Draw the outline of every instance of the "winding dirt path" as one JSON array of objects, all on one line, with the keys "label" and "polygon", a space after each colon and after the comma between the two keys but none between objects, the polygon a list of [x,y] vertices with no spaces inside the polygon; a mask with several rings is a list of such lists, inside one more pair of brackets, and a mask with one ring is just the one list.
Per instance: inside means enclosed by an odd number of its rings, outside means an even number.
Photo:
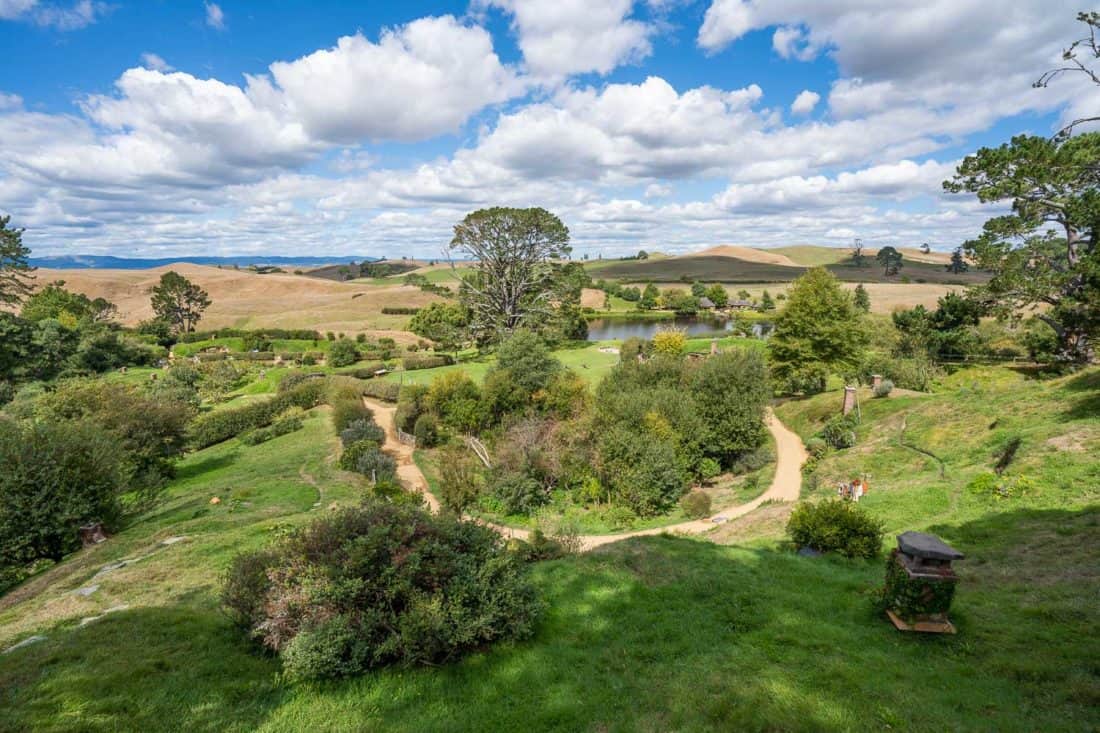
[{"label": "winding dirt path", "polygon": [[[617,534],[580,536],[581,549],[586,551],[604,545],[632,537],[673,533],[696,534],[704,533],[727,521],[743,516],[769,501],[792,502],[799,498],[802,478],[801,468],[808,455],[800,438],[780,422],[769,408],[766,418],[766,424],[776,443],[776,471],[772,482],[766,491],[750,502],[726,509],[708,518]],[[394,421],[395,406],[370,398],[364,398],[364,403],[375,414],[376,420],[385,430],[384,449],[392,454],[397,463],[397,476],[407,489],[422,493],[430,509],[438,512],[440,505],[438,500],[431,492],[425,477],[413,460],[413,448],[401,442],[397,436]],[[482,521],[508,538],[528,539],[529,531]]]}]

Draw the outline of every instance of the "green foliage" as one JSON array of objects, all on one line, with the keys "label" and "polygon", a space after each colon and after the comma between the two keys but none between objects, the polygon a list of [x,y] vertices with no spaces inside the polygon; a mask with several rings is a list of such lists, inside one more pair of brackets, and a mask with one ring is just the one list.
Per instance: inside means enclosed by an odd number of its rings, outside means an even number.
[{"label": "green foliage", "polygon": [[861,312],[866,313],[870,313],[871,303],[869,293],[862,283],[858,283],[853,292],[853,304],[856,309]]},{"label": "green foliage", "polygon": [[887,558],[885,584],[882,595],[885,606],[892,610],[902,619],[910,622],[924,616],[946,614],[950,608],[955,592],[957,581],[953,578],[945,578],[937,580],[926,578],[910,578],[903,565],[896,547]]},{"label": "green foliage", "polygon": [[697,411],[706,426],[705,453],[724,465],[728,465],[740,455],[755,450],[764,440],[764,411],[772,393],[763,356],[755,350],[737,349],[720,353],[707,359],[693,372],[692,393]]},{"label": "green foliage", "polygon": [[558,300],[558,308],[579,302],[579,290],[566,276],[576,269],[562,263],[570,252],[568,230],[558,217],[542,208],[523,209],[495,207],[472,212],[455,226],[450,248],[462,252],[472,264],[473,273],[462,277],[460,297],[470,314],[471,327],[480,343],[495,342],[524,327],[534,327],[552,317],[552,300]]},{"label": "green foliage", "polygon": [[440,455],[439,499],[443,507],[460,516],[466,509],[475,504],[484,487],[484,481],[480,464],[470,451],[461,447],[453,446],[443,450]]},{"label": "green foliage", "polygon": [[775,328],[768,342],[770,366],[778,382],[794,392],[793,387],[817,386],[821,375],[846,370],[855,366],[866,342],[866,335],[859,312],[853,304],[850,295],[843,290],[836,278],[823,268],[812,268],[795,282],[790,290],[787,305],[776,319]]},{"label": "green foliage", "polygon": [[293,680],[344,676],[387,665],[441,664],[498,640],[523,638],[531,634],[540,606],[518,558],[506,552],[494,530],[410,506],[370,501],[357,509],[344,509],[288,536],[268,550],[238,557],[226,578],[223,600],[232,614],[251,635],[283,658],[285,671]]},{"label": "green foliage", "polygon": [[86,295],[69,291],[64,288],[64,281],[59,280],[48,284],[28,297],[23,304],[20,314],[22,318],[35,323],[48,319],[56,319],[67,325],[71,329],[75,329],[81,321],[93,322],[110,320],[117,312],[116,307],[103,298],[89,299]]},{"label": "green foliage", "polygon": [[520,473],[505,473],[494,477],[491,487],[491,493],[500,503],[506,514],[529,514],[539,507],[547,503],[549,499],[549,492],[540,482],[530,476]]},{"label": "green foliage", "polygon": [[57,560],[79,548],[78,527],[98,520],[111,530],[118,528],[124,513],[122,496],[128,487],[125,452],[114,436],[88,421],[46,422],[42,421],[19,424],[0,417],[0,578],[6,577],[8,582],[20,579],[19,569],[42,558]]},{"label": "green foliage", "polygon": [[208,293],[200,287],[174,271],[169,271],[162,275],[158,284],[150,290],[152,307],[157,319],[169,323],[177,333],[187,333],[193,331],[202,314],[211,302]]},{"label": "green foliage", "polygon": [[819,434],[826,444],[835,449],[845,449],[853,447],[856,443],[857,439],[855,430],[857,423],[853,415],[837,415],[832,418],[824,425]]},{"label": "green foliage", "polygon": [[402,359],[402,368],[407,371],[436,368],[453,364],[454,360],[449,356],[441,354],[432,355],[424,354],[407,356]]},{"label": "green foliage", "polygon": [[884,529],[882,525],[856,504],[836,499],[829,499],[816,504],[803,502],[797,505],[791,515],[786,528],[788,536],[798,547],[809,547],[820,552],[835,552],[850,558],[875,558],[881,554]]},{"label": "green foliage", "polygon": [[974,193],[982,203],[1003,202],[1011,204],[1011,213],[987,220],[980,235],[962,246],[976,267],[993,272],[992,280],[977,290],[976,298],[989,305],[995,313],[1011,318],[1042,303],[1044,310],[1037,316],[1053,328],[1058,338],[1057,358],[1084,363],[1093,355],[1092,343],[1100,329],[1100,255],[1096,231],[1100,202],[1097,189],[1100,178],[1100,133],[1088,132],[1070,137],[1019,135],[997,148],[983,148],[963,160],[953,178],[943,184],[946,191]]},{"label": "green foliage", "polygon": [[728,305],[729,299],[728,293],[722,285],[715,283],[706,289],[705,294],[718,308],[723,308]]},{"label": "green foliage", "polygon": [[27,264],[31,250],[22,243],[23,229],[9,226],[11,220],[10,216],[0,216],[0,305],[15,305],[31,292],[30,280],[34,278],[31,273],[36,269]]},{"label": "green foliage", "polygon": [[903,267],[903,255],[892,246],[884,246],[878,250],[875,257],[880,266],[884,267],[884,275],[888,277],[897,274],[899,270]]},{"label": "green foliage", "polygon": [[669,356],[678,356],[683,353],[686,343],[686,334],[682,329],[672,328],[665,328],[657,331],[654,335],[652,341],[652,348],[654,353]]},{"label": "green foliage", "polygon": [[1034,481],[1026,476],[1005,476],[994,473],[981,473],[974,477],[967,485],[968,492],[980,498],[997,501],[1017,500],[1030,494],[1036,493],[1037,487]]},{"label": "green foliage", "polygon": [[358,466],[360,458],[365,455],[379,451],[379,442],[366,438],[346,445],[338,460],[338,465],[341,469],[349,471],[358,471]]},{"label": "green foliage", "polygon": [[187,426],[194,413],[189,405],[172,399],[148,395],[135,386],[99,380],[71,380],[58,385],[54,391],[45,394],[35,403],[35,414],[39,419],[62,422],[85,421],[96,425],[115,440],[125,455],[124,461],[129,483],[132,487],[148,491],[142,494],[142,500],[151,500],[162,483],[174,474],[173,461],[182,454],[186,444]]},{"label": "green foliage", "polygon": [[413,428],[413,434],[416,440],[416,447],[429,448],[433,447],[439,442],[439,428],[438,421],[434,415],[430,414],[422,414],[417,418]]},{"label": "green foliage", "polygon": [[332,344],[329,350],[327,360],[328,365],[336,368],[348,366],[355,363],[359,360],[360,356],[358,349],[354,341],[347,339],[340,339]]},{"label": "green foliage", "polygon": [[895,387],[892,381],[888,379],[884,379],[878,386],[873,389],[873,394],[874,398],[883,398],[888,397]]},{"label": "green foliage", "polygon": [[402,391],[401,385],[397,383],[383,381],[375,379],[362,382],[361,390],[363,395],[389,402],[397,402]]},{"label": "green foliage", "polygon": [[864,361],[859,370],[860,380],[865,383],[871,383],[871,375],[878,374],[890,381],[897,387],[919,391],[929,391],[935,379],[942,375],[942,371],[924,354],[911,357],[892,357],[879,354],[871,354]]},{"label": "green foliage", "polygon": [[325,399],[326,381],[318,379],[306,382],[271,398],[250,403],[241,407],[222,409],[201,416],[190,424],[189,443],[196,448],[202,448],[216,444],[250,430],[268,425],[279,415],[294,406],[307,410],[317,406]]},{"label": "green foliage", "polygon": [[681,498],[680,503],[685,515],[693,519],[698,519],[710,516],[711,512],[711,497],[705,492],[697,489],[689,492]]},{"label": "green foliage", "polygon": [[385,435],[383,428],[377,425],[372,418],[359,418],[352,421],[339,433],[343,447],[346,447],[354,443],[366,440],[380,445],[384,441]]},{"label": "green foliage", "polygon": [[239,439],[246,445],[257,445],[277,437],[300,430],[303,426],[303,410],[299,408],[291,408],[266,428],[260,428],[241,434]]},{"label": "green foliage", "polygon": [[707,481],[714,479],[721,474],[722,469],[720,464],[712,458],[707,457],[700,462],[698,470],[699,476],[702,480]]},{"label": "green foliage", "polygon": [[688,477],[672,441],[642,435],[622,427],[613,427],[600,437],[599,446],[601,477],[614,499],[630,507],[638,516],[649,517],[668,511],[680,498],[688,486]]},{"label": "green foliage", "polygon": [[[354,470],[376,482],[386,482],[394,480],[396,476],[396,462],[393,457],[385,453],[378,447],[368,443],[368,447],[358,451]],[[360,442],[352,446],[361,445],[366,441]]]}]

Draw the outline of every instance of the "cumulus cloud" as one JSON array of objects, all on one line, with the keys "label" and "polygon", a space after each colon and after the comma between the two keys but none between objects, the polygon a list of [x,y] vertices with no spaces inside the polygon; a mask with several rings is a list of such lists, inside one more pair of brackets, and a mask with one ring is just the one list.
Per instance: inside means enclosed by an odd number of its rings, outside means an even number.
[{"label": "cumulus cloud", "polygon": [[809,90],[804,90],[797,95],[790,108],[792,113],[798,115],[806,115],[812,112],[821,98],[819,94]]},{"label": "cumulus cloud", "polygon": [[221,7],[216,3],[208,1],[204,3],[205,7],[205,19],[206,25],[217,30],[221,31],[226,29],[226,22],[224,13]]},{"label": "cumulus cloud", "polygon": [[630,18],[633,8],[633,0],[602,0],[596,3],[589,0],[476,0],[475,7],[496,7],[512,15],[513,23],[527,67],[535,76],[553,78],[587,72],[606,74],[621,64],[639,61],[652,53],[650,37],[655,31],[654,26]]}]

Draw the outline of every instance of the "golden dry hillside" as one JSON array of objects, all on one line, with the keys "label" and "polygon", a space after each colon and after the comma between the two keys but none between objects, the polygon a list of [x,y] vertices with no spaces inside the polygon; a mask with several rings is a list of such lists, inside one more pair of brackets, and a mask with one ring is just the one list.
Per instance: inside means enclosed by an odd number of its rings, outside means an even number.
[{"label": "golden dry hillside", "polygon": [[784,254],[776,252],[770,250],[731,245],[722,245],[680,256],[683,257],[721,256],[734,258],[750,262],[771,264],[795,267],[800,265]]},{"label": "golden dry hillside", "polygon": [[121,321],[129,326],[151,317],[149,290],[165,271],[174,270],[200,285],[211,295],[212,303],[202,321],[201,328],[240,327],[312,328],[320,331],[367,332],[377,336],[389,335],[407,340],[415,337],[403,332],[409,316],[382,314],[382,308],[388,306],[418,307],[436,300],[436,296],[399,283],[340,282],[289,274],[257,274],[252,272],[181,263],[148,270],[83,269],[79,270],[37,270],[37,284],[42,285],[57,280],[64,280],[67,288],[93,297],[103,297],[117,305]]}]

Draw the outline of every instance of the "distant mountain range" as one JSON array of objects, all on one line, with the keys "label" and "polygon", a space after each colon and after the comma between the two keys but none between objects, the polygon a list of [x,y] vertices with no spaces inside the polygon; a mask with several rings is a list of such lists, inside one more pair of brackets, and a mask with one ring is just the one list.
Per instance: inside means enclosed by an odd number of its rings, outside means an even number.
[{"label": "distant mountain range", "polygon": [[30,258],[29,262],[32,266],[52,269],[113,269],[130,270],[149,269],[182,262],[200,265],[246,267],[250,265],[287,267],[300,266],[313,268],[326,265],[356,262],[374,261],[380,258],[355,256],[299,257],[251,255],[218,257],[211,256],[176,257],[168,258],[125,258],[102,255],[79,255],[70,255]]}]

